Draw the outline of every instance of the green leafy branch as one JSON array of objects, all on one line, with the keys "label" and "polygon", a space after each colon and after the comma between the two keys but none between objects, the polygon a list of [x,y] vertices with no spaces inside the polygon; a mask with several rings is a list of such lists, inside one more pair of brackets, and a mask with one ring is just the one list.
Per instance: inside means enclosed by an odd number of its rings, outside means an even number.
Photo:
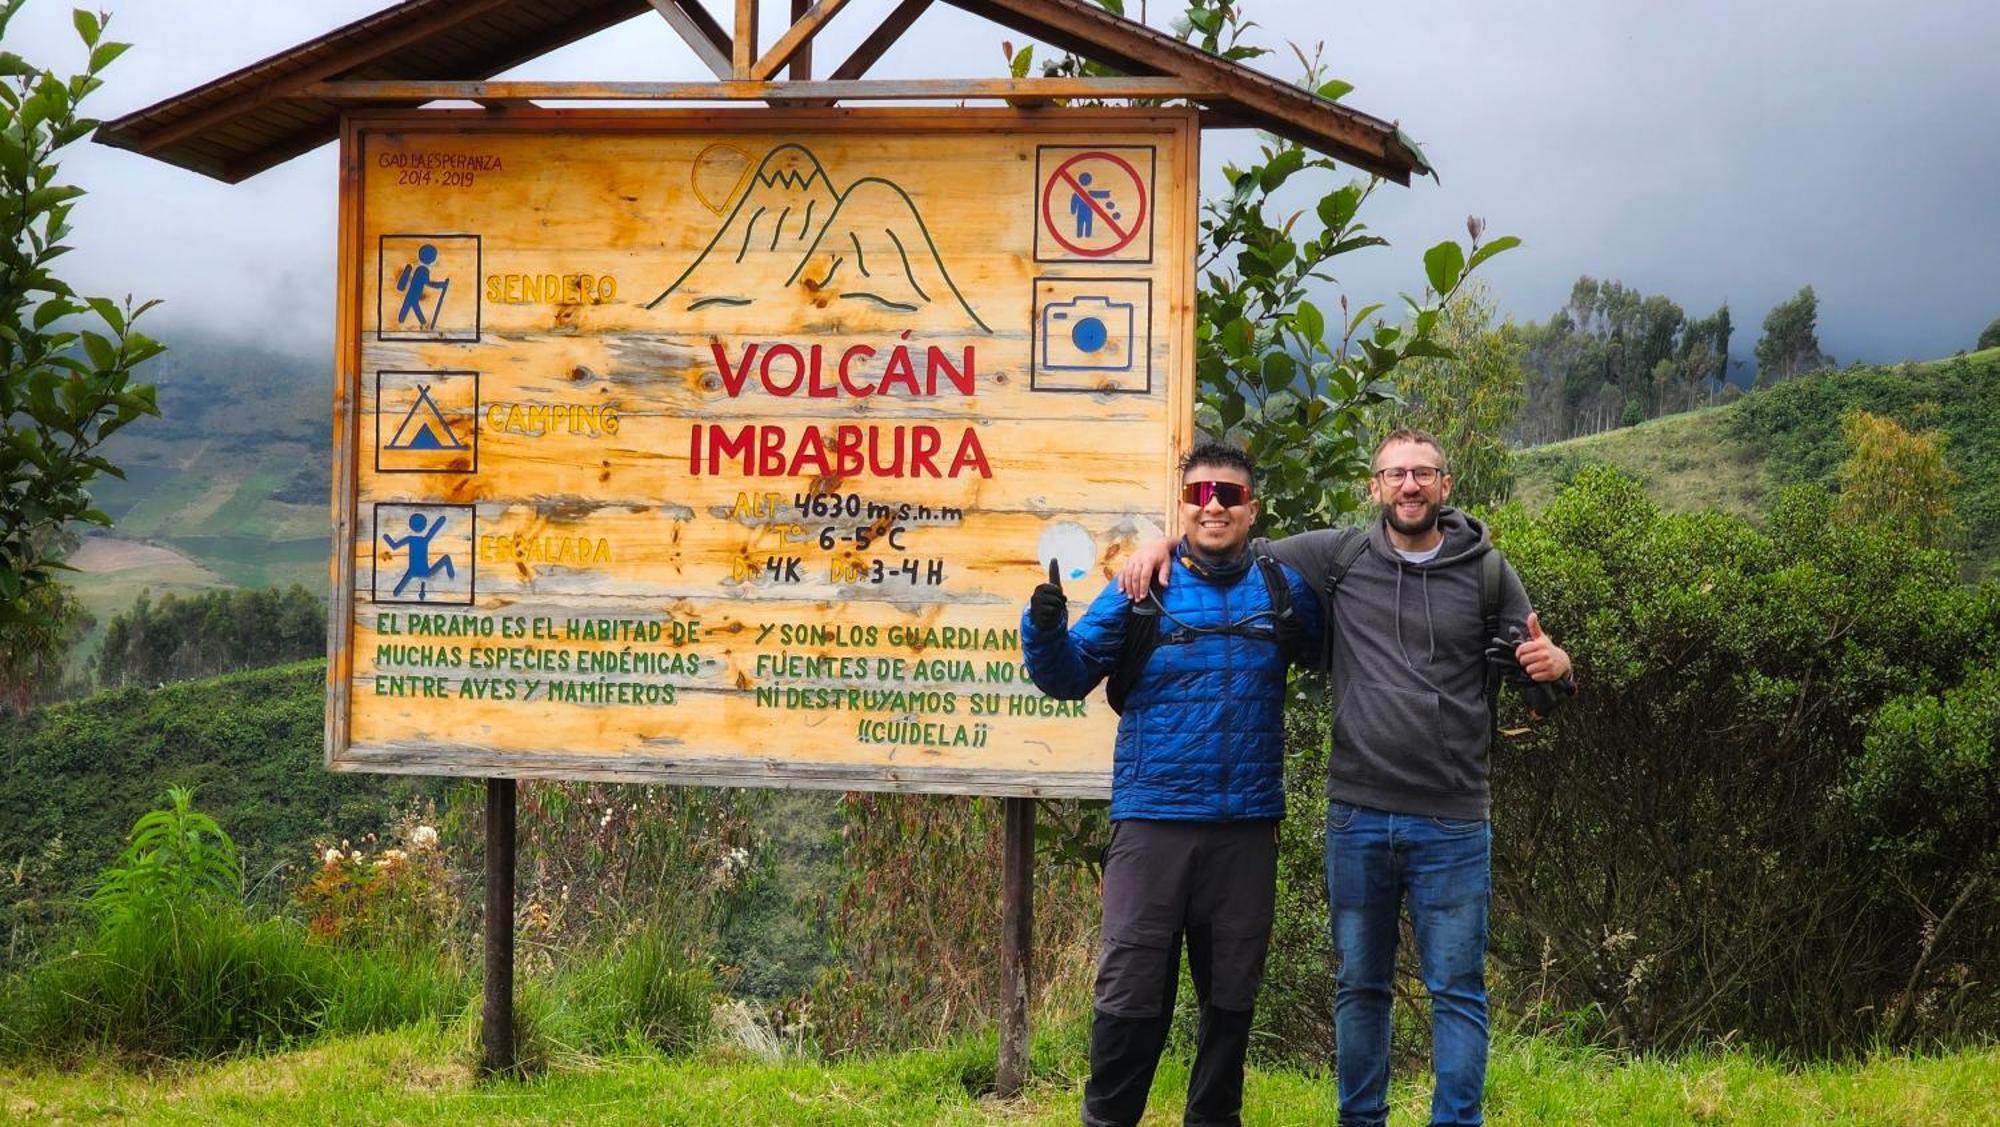
[{"label": "green leafy branch", "polygon": [[[140,416],[159,414],[153,388],[132,382],[133,368],[163,350],[159,343],[131,329],[134,321],[154,304],[79,295],[53,271],[52,263],[67,251],[71,211],[84,189],[57,181],[57,152],[87,135],[98,123],[79,114],[79,103],[103,84],[99,74],[129,46],[103,39],[106,16],[79,9],[72,15],[77,33],[89,54],[84,72],[67,78],[34,66],[12,51],[0,51],[0,249],[0,442],[0,630],[19,623],[44,624],[43,601],[29,598],[62,568],[57,537],[71,520],[109,526],[109,517],[92,507],[88,486],[99,474],[124,475],[99,452],[105,439]],[[0,4],[0,37],[26,1],[6,0]]]}]

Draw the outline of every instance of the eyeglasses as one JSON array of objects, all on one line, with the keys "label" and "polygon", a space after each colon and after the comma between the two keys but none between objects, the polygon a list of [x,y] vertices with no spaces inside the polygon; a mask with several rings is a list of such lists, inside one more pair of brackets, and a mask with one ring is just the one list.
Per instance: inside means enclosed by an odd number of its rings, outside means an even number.
[{"label": "eyeglasses", "polygon": [[1251,497],[1251,487],[1240,483],[1220,481],[1197,481],[1185,483],[1181,498],[1186,503],[1204,507],[1213,499],[1226,508],[1233,508],[1247,503]]},{"label": "eyeglasses", "polygon": [[1428,487],[1434,484],[1443,473],[1442,468],[1431,466],[1407,467],[1391,467],[1378,470],[1374,476],[1389,487],[1400,487],[1406,479],[1413,479],[1419,487]]}]

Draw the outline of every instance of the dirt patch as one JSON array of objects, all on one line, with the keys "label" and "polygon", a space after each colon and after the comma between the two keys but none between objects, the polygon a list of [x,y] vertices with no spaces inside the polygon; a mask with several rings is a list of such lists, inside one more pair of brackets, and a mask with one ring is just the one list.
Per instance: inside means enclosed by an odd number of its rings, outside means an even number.
[{"label": "dirt patch", "polygon": [[171,548],[155,544],[104,537],[93,537],[84,540],[77,550],[66,561],[84,573],[107,573],[145,567],[180,564],[206,571],[193,559]]}]

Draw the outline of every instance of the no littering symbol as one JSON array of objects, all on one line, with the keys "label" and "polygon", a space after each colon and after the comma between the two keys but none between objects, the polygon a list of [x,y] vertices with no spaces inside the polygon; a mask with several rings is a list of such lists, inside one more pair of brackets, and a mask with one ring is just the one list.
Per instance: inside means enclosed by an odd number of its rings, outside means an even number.
[{"label": "no littering symbol", "polygon": [[[1150,239],[1140,240],[1149,231],[1150,150],[1137,149],[1126,155],[1106,150],[1071,151],[1066,157],[1044,151],[1040,198],[1040,229],[1054,245],[1038,244],[1038,259],[1150,260]],[[1143,176],[1137,164],[1149,166]]]}]

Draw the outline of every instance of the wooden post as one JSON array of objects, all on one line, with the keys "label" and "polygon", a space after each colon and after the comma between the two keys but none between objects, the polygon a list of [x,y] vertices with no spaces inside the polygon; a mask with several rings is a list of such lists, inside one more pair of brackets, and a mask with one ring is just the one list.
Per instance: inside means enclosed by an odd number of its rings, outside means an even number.
[{"label": "wooden post", "polygon": [[514,948],[516,781],[510,778],[488,778],[487,787],[485,860],[486,866],[484,991],[482,1071],[489,1076],[510,1073],[516,1069],[513,1004],[514,992]]},{"label": "wooden post", "polygon": [[[812,50],[810,38],[793,55],[790,65],[789,78],[794,81],[809,81],[812,76]],[[812,0],[791,0],[791,19],[795,25],[805,16],[812,6]]]},{"label": "wooden post", "polygon": [[1035,807],[1033,798],[1010,797],[1005,800],[1001,967],[1003,996],[998,1063],[996,1073],[996,1093],[1004,1099],[1018,1096],[1027,1077],[1029,1061],[1029,1006],[1032,993],[1033,869]]}]

